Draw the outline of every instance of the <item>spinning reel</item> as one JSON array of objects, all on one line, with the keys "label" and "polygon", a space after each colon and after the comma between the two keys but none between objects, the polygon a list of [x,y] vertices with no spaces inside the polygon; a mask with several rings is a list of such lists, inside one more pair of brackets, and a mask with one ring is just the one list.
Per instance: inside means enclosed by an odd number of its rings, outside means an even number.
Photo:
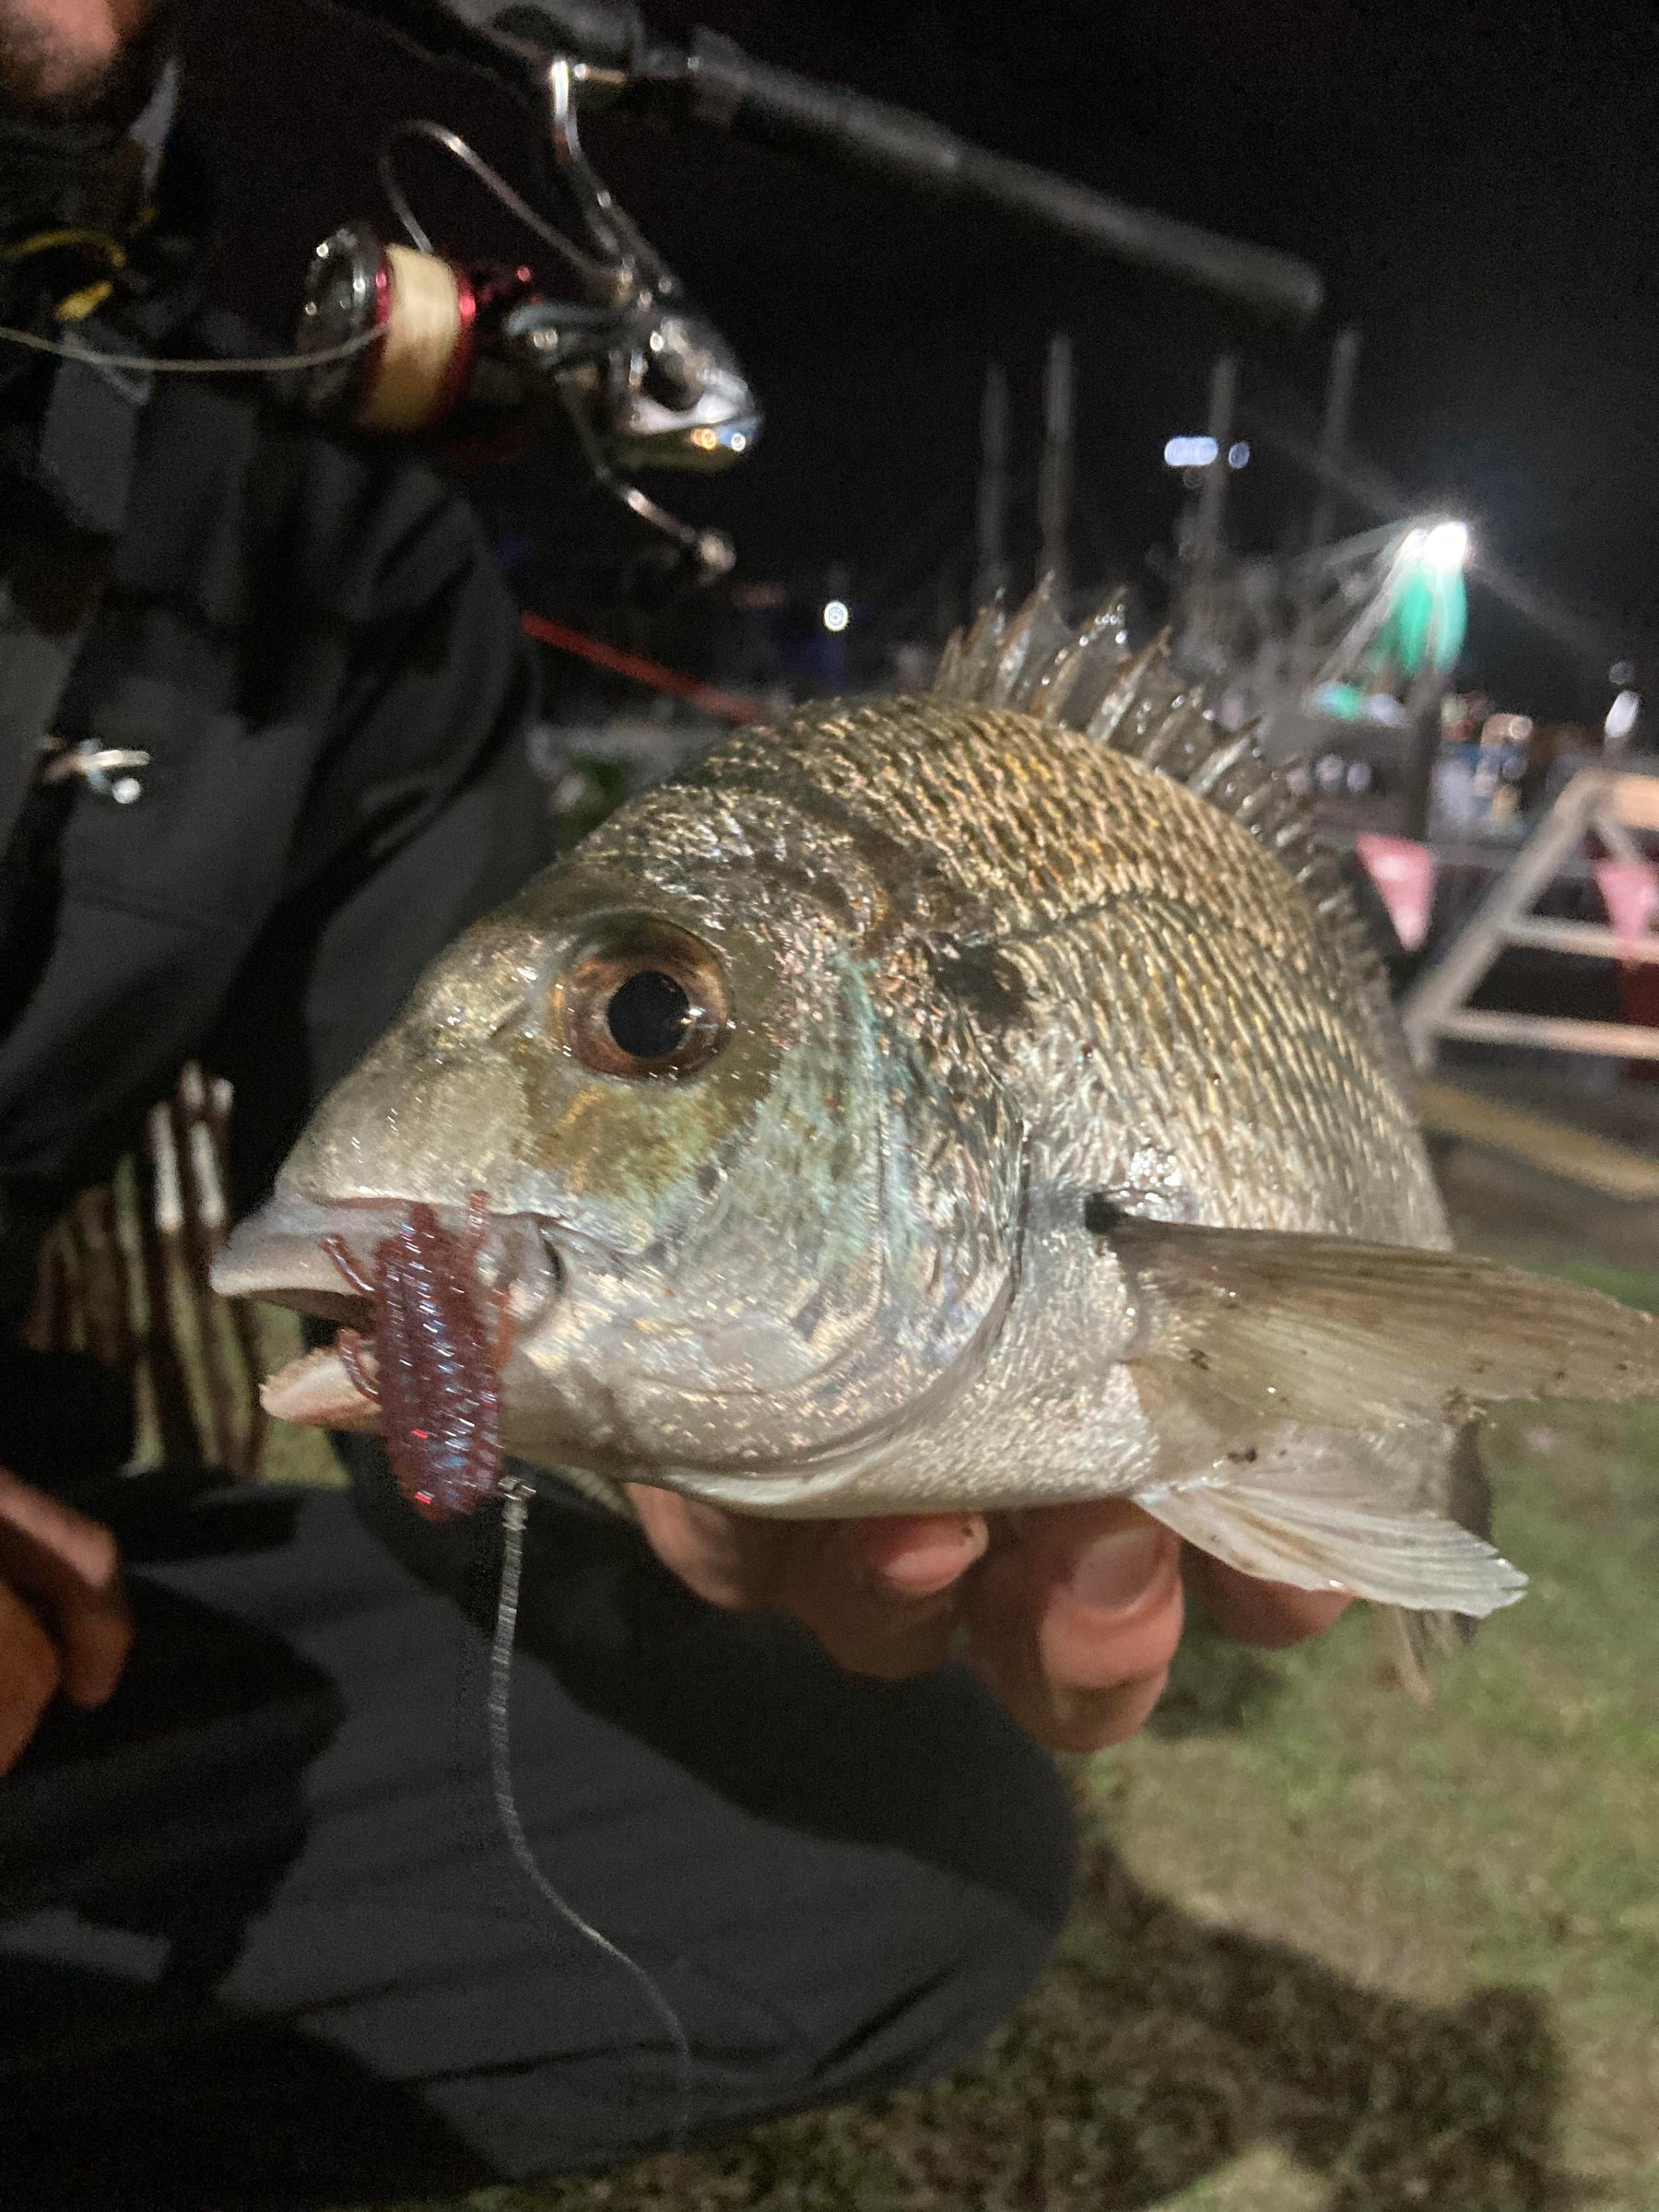
[{"label": "spinning reel", "polygon": [[[553,159],[583,233],[581,244],[541,216],[453,131],[427,119],[398,125],[380,153],[381,183],[408,242],[384,241],[365,222],[341,227],[313,253],[296,342],[298,354],[338,353],[353,340],[368,339],[364,348],[293,380],[307,410],[372,432],[416,434],[432,431],[458,414],[503,415],[553,396],[565,407],[594,477],[638,518],[677,542],[708,578],[729,571],[735,552],[724,534],[684,524],[622,473],[656,466],[714,472],[742,458],[759,441],[762,411],[728,343],[688,301],[680,282],[605,186],[580,143],[578,103],[606,92],[606,73],[560,53],[546,63],[545,86]],[[395,168],[398,146],[414,138],[434,145],[464,167],[566,266],[580,296],[552,297],[528,267],[468,266],[440,253],[417,217]]]}]

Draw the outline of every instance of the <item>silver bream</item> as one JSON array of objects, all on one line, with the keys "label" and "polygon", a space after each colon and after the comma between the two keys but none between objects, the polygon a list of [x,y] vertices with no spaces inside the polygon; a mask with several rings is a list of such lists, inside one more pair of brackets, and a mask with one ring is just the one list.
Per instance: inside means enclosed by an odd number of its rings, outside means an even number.
[{"label": "silver bream", "polygon": [[[505,1447],[603,1489],[644,1479],[750,1514],[843,1516],[1129,1497],[1191,1542],[1252,1573],[1430,1613],[1485,1614],[1519,1595],[1524,1579],[1488,1546],[1471,1420],[1482,1402],[1512,1396],[1620,1397],[1659,1392],[1659,1335],[1648,1318],[1588,1291],[1454,1255],[1411,1110],[1382,972],[1300,802],[1244,736],[1218,730],[1157,647],[1130,655],[1117,603],[1071,635],[1041,594],[1010,625],[993,613],[948,650],[931,695],[802,709],[775,729],[737,732],[677,779],[642,794],[435,963],[394,1028],[322,1106],[263,1211],[238,1229],[215,1275],[219,1288],[348,1317],[358,1310],[320,1238],[334,1231],[361,1263],[416,1200],[458,1225],[470,1190],[489,1199],[480,1279],[508,1301],[513,1342],[500,1376]],[[371,1427],[377,1416],[327,1350],[274,1378],[265,1402],[287,1418]]]}]

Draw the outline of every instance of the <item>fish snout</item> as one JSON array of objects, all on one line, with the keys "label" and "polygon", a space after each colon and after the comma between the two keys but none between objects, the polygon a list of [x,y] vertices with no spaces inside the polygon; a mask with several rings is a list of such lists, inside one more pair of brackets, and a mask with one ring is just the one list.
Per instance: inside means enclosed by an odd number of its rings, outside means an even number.
[{"label": "fish snout", "polygon": [[[326,1204],[291,1191],[280,1192],[237,1226],[212,1265],[212,1287],[224,1297],[256,1299],[331,1321],[367,1326],[371,1317],[371,1296],[360,1287],[377,1281],[380,1245],[408,1224],[412,1201],[368,1196]],[[489,1299],[501,1298],[516,1335],[535,1325],[559,1293],[566,1269],[553,1229],[537,1218],[515,1213],[488,1215],[473,1267],[473,1280]],[[468,1205],[424,1202],[447,1235],[465,1243],[470,1231]]]},{"label": "fish snout", "polygon": [[326,1204],[284,1191],[238,1226],[213,1266],[213,1286],[224,1296],[255,1298],[348,1325],[358,1333],[300,1357],[266,1380],[261,1400],[274,1417],[309,1426],[372,1430],[381,1426],[377,1387],[380,1353],[373,1335],[383,1241],[410,1230],[416,1202],[453,1245],[455,1265],[491,1346],[491,1365],[510,1364],[518,1341],[533,1333],[559,1296],[566,1276],[551,1227],[533,1216],[487,1215],[479,1239],[476,1218],[467,1205],[368,1199]]},{"label": "fish snout", "polygon": [[331,1321],[359,1323],[366,1319],[371,1302],[348,1279],[324,1241],[338,1237],[356,1272],[368,1281],[374,1277],[377,1244],[396,1229],[400,1211],[393,1203],[360,1202],[324,1205],[292,1193],[279,1193],[237,1225],[211,1266],[213,1289],[227,1298],[252,1298]]}]

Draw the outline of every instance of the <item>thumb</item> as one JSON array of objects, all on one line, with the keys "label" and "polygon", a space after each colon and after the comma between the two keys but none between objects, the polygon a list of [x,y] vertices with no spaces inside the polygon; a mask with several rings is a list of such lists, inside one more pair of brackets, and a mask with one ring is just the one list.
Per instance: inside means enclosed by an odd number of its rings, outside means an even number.
[{"label": "thumb", "polygon": [[1088,1749],[1122,1740],[1142,1725],[1161,1693],[1184,1621],[1178,1538],[1132,1504],[1117,1501],[1040,1509],[1019,1516],[1007,1538],[969,1583],[965,1601],[973,1665],[1031,1735],[1054,1748]]}]

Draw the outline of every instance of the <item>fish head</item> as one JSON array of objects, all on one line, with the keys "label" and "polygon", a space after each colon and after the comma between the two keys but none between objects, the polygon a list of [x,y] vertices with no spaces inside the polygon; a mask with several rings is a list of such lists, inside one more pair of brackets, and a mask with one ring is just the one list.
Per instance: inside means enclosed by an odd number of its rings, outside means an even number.
[{"label": "fish head", "polygon": [[500,1372],[502,1441],[526,1457],[649,1479],[710,1468],[789,1474],[895,1425],[955,1375],[993,1325],[1011,1286],[1020,1135],[918,935],[857,840],[775,796],[690,782],[646,792],[438,959],[391,1029],[324,1102],[284,1166],[270,1203],[237,1230],[215,1274],[220,1288],[357,1319],[363,1301],[338,1265],[371,1281],[378,1242],[419,1202],[458,1234],[472,1192],[488,1202],[477,1280],[502,1305],[512,1340]]}]

